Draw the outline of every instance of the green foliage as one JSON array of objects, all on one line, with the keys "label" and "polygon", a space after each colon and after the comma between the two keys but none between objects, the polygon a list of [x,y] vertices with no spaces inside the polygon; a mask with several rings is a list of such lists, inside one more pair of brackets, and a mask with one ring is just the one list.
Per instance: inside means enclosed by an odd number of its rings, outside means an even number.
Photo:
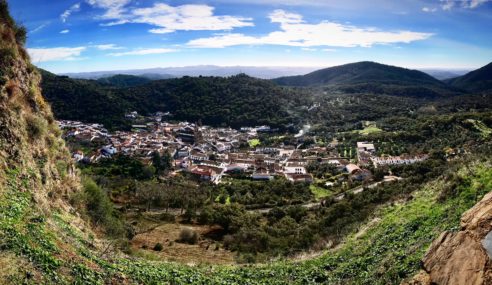
[{"label": "green foliage", "polygon": [[226,78],[218,77],[186,77],[175,79],[153,81],[143,85],[132,87],[118,88],[105,86],[91,80],[77,80],[54,75],[42,70],[43,79],[42,86],[44,95],[51,104],[56,117],[64,119],[81,120],[87,122],[99,122],[110,128],[123,128],[128,127],[129,122],[123,120],[125,112],[136,110],[142,114],[148,114],[160,111],[171,111],[175,120],[200,121],[205,124],[218,126],[225,125],[234,127],[267,124],[274,126],[282,126],[292,121],[291,115],[287,112],[283,101],[288,97],[292,96],[291,92],[276,86],[269,81],[256,79],[243,75],[239,75]]},{"label": "green foliage", "polygon": [[159,152],[154,152],[152,155],[152,163],[159,174],[161,172],[166,173],[172,169],[172,161],[173,161],[172,157],[168,151],[167,151],[161,156]]},{"label": "green foliage", "polygon": [[115,75],[108,77],[101,78],[97,80],[98,83],[111,86],[118,87],[132,87],[142,85],[150,82],[151,80],[147,78],[143,77],[130,75],[118,74],[119,75]]},{"label": "green foliage", "polygon": [[16,26],[15,29],[15,35],[16,41],[19,45],[23,45],[26,43],[27,37],[27,29],[23,26]]},{"label": "green foliage", "polygon": [[119,237],[125,235],[125,230],[124,225],[115,210],[112,203],[107,195],[95,182],[88,178],[84,178],[83,183],[85,197],[85,201],[87,212],[94,224],[101,226],[105,229],[108,235],[114,237]]},{"label": "green foliage", "polygon": [[6,84],[7,80],[6,77],[12,76],[11,75],[11,66],[16,56],[15,50],[12,48],[0,48],[0,87]]},{"label": "green foliage", "polygon": [[313,196],[307,184],[299,183],[293,183],[283,178],[280,178],[269,181],[255,181],[234,179],[228,184],[221,184],[217,186],[213,186],[211,190],[215,197],[219,197],[218,203],[222,198],[225,204],[228,196],[231,202],[234,202],[248,206],[248,208],[259,208],[273,206],[281,206],[293,204],[299,204],[311,200]]},{"label": "green foliage", "polygon": [[248,141],[249,146],[252,148],[254,148],[260,145],[261,143],[259,139],[252,139]]},{"label": "green foliage", "polygon": [[473,92],[490,92],[492,89],[492,62],[481,68],[468,73],[462,76],[447,80],[445,81],[449,84],[455,87],[467,90]]},{"label": "green foliage", "polygon": [[60,266],[62,262],[57,256],[58,250],[54,242],[53,234],[48,231],[45,217],[41,214],[35,212],[31,205],[31,197],[30,192],[26,191],[29,177],[22,177],[17,170],[12,169],[7,172],[7,188],[0,193],[0,250],[6,250],[11,251],[30,260],[46,275],[46,279],[56,280],[56,271]]},{"label": "green foliage", "polygon": [[26,118],[26,129],[29,137],[33,140],[37,140],[41,138],[46,134],[48,126],[47,121],[43,118],[39,116],[33,115],[27,115]]},{"label": "green foliage", "polygon": [[76,80],[63,76],[57,76],[41,69],[42,81],[41,86],[43,90],[43,95],[50,104],[56,117],[60,119],[78,120],[91,123],[96,122],[101,123],[110,129],[118,128],[121,129],[130,129],[130,122],[126,121],[124,117],[126,111],[131,109],[127,102],[119,96],[115,96],[117,91],[110,88],[107,89],[96,82],[85,80]]},{"label": "green foliage", "polygon": [[119,176],[122,177],[135,179],[140,180],[146,180],[152,178],[155,172],[155,168],[153,169],[146,166],[139,160],[126,155],[118,154],[111,158],[105,159],[101,159],[98,163],[90,165],[85,166],[81,166],[83,173],[89,175],[109,177]]},{"label": "green foliage", "polygon": [[281,85],[292,86],[329,86],[335,90],[340,90],[347,93],[358,93],[385,94],[403,96],[430,97],[440,96],[444,94],[454,94],[457,92],[448,87],[442,82],[422,72],[415,70],[411,70],[398,67],[380,64],[372,62],[358,62],[315,71],[306,75],[276,78],[274,81]]},{"label": "green foliage", "polygon": [[[424,186],[412,194],[413,198],[407,202],[385,206],[379,210],[373,212],[376,221],[362,233],[348,239],[335,250],[330,251],[318,258],[301,262],[291,262],[279,261],[261,266],[229,267],[215,266],[211,274],[210,267],[178,265],[171,263],[148,262],[141,260],[119,259],[108,262],[84,249],[81,239],[69,224],[65,225],[67,233],[76,239],[75,246],[101,268],[101,272],[89,269],[83,265],[70,265],[75,284],[103,284],[114,276],[126,275],[130,283],[151,284],[316,284],[322,283],[333,284],[398,284],[405,278],[413,275],[419,268],[419,261],[429,244],[441,231],[457,229],[461,213],[473,205],[492,187],[492,172],[488,164],[457,168],[451,168],[448,172],[456,175],[444,174],[443,178]],[[30,207],[30,198],[23,192],[15,191],[16,195],[10,195],[11,199],[1,204],[0,233],[5,233],[6,225],[12,224],[20,225],[19,220]],[[295,227],[296,218],[281,214],[274,222],[267,245],[277,242],[275,237],[288,236],[295,242],[304,230]],[[52,272],[53,282],[64,284],[57,271],[53,270],[51,257],[56,247],[48,242],[44,248],[48,255],[44,255],[39,251],[20,251],[19,254],[25,254],[46,272]],[[22,243],[30,246],[51,238],[50,235],[42,232],[42,219],[30,219],[41,226],[32,226],[28,237],[30,241]],[[238,246],[248,247],[256,243],[261,244],[264,240],[263,234],[246,226],[241,228],[241,234],[247,242]],[[454,183],[456,192],[439,201],[437,198],[446,183]],[[258,254],[245,254],[240,257],[245,262],[257,260]],[[255,219],[247,219],[246,224],[254,223]],[[9,240],[4,239],[7,235],[2,235],[3,244]]]},{"label": "green foliage", "polygon": [[10,24],[8,25],[12,25],[14,21],[10,15],[7,1],[5,0],[0,0],[0,22]]},{"label": "green foliage", "polygon": [[153,250],[158,251],[162,251],[163,249],[163,245],[160,243],[156,243],[154,247],[153,246]]}]

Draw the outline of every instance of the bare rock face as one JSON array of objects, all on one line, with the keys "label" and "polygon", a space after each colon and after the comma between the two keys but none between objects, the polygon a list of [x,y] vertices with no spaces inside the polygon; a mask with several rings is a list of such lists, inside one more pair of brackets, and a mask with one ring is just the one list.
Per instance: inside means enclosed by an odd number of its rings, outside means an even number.
[{"label": "bare rock face", "polygon": [[461,221],[461,230],[457,232],[443,232],[432,244],[422,261],[424,271],[415,276],[408,284],[432,284],[467,285],[492,284],[492,241],[492,191],[472,208],[463,214]]}]

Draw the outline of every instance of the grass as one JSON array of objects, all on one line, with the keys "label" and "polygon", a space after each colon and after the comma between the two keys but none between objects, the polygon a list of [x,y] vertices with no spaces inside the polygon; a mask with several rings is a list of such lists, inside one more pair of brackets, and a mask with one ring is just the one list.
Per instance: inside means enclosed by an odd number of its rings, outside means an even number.
[{"label": "grass", "polygon": [[472,125],[475,129],[481,133],[482,137],[487,138],[491,135],[492,135],[492,129],[486,126],[482,121],[478,120],[469,119],[464,122],[468,123],[472,124]]},{"label": "grass", "polygon": [[365,128],[364,129],[359,131],[359,134],[364,135],[368,135],[370,134],[382,132],[382,130],[376,126],[369,126]]},{"label": "grass", "polygon": [[[425,185],[412,194],[413,199],[399,202],[384,206],[375,212],[371,220],[377,220],[359,233],[353,233],[337,249],[331,250],[319,258],[301,262],[279,261],[265,265],[243,266],[188,266],[180,264],[135,259],[117,258],[107,261],[87,248],[91,242],[72,226],[68,215],[49,218],[35,211],[29,191],[20,191],[27,188],[29,177],[23,177],[13,170],[7,175],[8,186],[0,200],[0,241],[3,249],[31,261],[37,270],[42,273],[44,279],[38,283],[75,284],[104,284],[118,276],[124,276],[130,283],[147,284],[352,284],[398,284],[406,278],[416,273],[420,268],[420,260],[431,242],[444,230],[458,230],[461,214],[471,207],[488,191],[492,188],[492,170],[489,165],[473,165],[470,171],[461,170],[453,172],[458,178],[448,175]],[[76,250],[76,259],[66,258],[65,249],[60,248],[61,242]],[[50,230],[50,218],[54,221],[60,231],[55,234]],[[447,193],[443,200],[442,193]]]},{"label": "grass", "polygon": [[248,143],[251,148],[255,148],[257,146],[261,144],[260,140],[258,139],[252,139],[248,141]]},{"label": "grass", "polygon": [[322,199],[323,198],[328,197],[332,195],[332,192],[328,190],[318,186],[312,184],[309,186],[311,191],[314,195],[316,200],[318,201]]}]

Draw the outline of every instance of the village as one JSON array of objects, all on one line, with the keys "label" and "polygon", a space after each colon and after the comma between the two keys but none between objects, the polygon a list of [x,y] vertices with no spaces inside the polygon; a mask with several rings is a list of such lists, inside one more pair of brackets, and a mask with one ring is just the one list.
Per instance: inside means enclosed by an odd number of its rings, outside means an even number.
[{"label": "village", "polygon": [[59,121],[60,128],[64,131],[65,140],[75,141],[79,145],[91,146],[84,151],[80,149],[73,149],[73,159],[77,162],[89,164],[119,154],[126,155],[137,159],[148,165],[152,164],[153,153],[166,154],[173,158],[173,167],[179,172],[186,172],[203,181],[219,184],[225,175],[240,174],[253,180],[262,181],[271,180],[281,175],[291,182],[314,183],[313,175],[306,170],[311,163],[328,164],[336,167],[340,172],[346,173],[349,179],[360,182],[372,180],[372,174],[368,168],[375,169],[382,166],[412,164],[427,159],[428,155],[404,156],[376,156],[376,146],[371,142],[357,142],[356,161],[340,156],[332,143],[325,146],[313,145],[302,149],[297,145],[261,146],[258,139],[259,135],[277,132],[268,126],[244,127],[239,130],[228,128],[216,128],[185,122],[172,123],[161,121],[166,114],[157,113],[150,117],[141,117],[135,111],[125,116],[130,120],[142,118],[144,123],[132,125],[132,131],[117,131],[110,134],[101,124],[87,124],[76,121]]}]

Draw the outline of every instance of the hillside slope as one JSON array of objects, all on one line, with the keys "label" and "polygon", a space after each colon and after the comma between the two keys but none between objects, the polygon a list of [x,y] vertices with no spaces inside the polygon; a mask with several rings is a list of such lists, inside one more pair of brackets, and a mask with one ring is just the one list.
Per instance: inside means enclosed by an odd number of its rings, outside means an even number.
[{"label": "hillside slope", "polygon": [[[464,213],[461,218],[460,229],[456,231],[446,231],[442,233],[433,242],[424,257],[422,261],[423,270],[410,281],[409,284],[419,284],[423,285],[438,284],[447,284],[451,285],[468,284],[492,284],[492,267],[490,262],[492,254],[492,227],[490,222],[492,221],[492,193],[489,193],[478,203],[472,208]],[[490,183],[478,187],[486,187],[490,189]]]},{"label": "hillside slope", "polygon": [[365,61],[332,67],[315,71],[305,75],[279,78],[272,80],[280,85],[289,86],[301,86],[305,87],[328,86],[350,93],[363,93],[363,92],[410,96],[429,97],[444,95],[457,94],[456,90],[452,90],[442,82],[423,72],[416,70],[412,70],[399,67]]},{"label": "hillside slope", "polygon": [[473,92],[492,92],[492,62],[478,69],[470,72],[462,76],[446,80],[445,82],[454,87],[459,88]]},{"label": "hillside slope", "polygon": [[41,86],[43,91],[43,95],[50,104],[57,119],[76,120],[84,121],[90,123],[96,122],[105,124],[108,127],[125,127],[127,124],[124,119],[124,114],[127,109],[131,109],[125,101],[119,99],[114,93],[113,88],[99,84],[95,81],[89,80],[78,80],[69,78],[65,76],[59,76],[43,70],[39,70],[42,77]]},{"label": "hillside slope", "polygon": [[116,74],[118,75],[114,75],[97,79],[98,83],[116,87],[132,87],[142,85],[147,83],[151,81],[151,79],[142,76],[138,76],[121,74]]},{"label": "hillside slope", "polygon": [[350,84],[371,82],[388,83],[394,82],[400,84],[421,84],[439,86],[443,86],[442,83],[424,72],[371,62],[365,61],[327,68],[315,71],[305,75],[288,77],[282,77],[273,80],[281,85],[298,86],[309,86],[335,84]]},{"label": "hillside slope", "polygon": [[[76,268],[84,268],[89,262],[75,255],[76,250],[63,238],[61,229],[56,217],[67,217],[81,228],[85,228],[83,221],[70,213],[74,209],[67,203],[68,197],[80,189],[79,180],[49,106],[42,97],[39,86],[40,76],[30,63],[27,53],[23,47],[26,37],[26,31],[23,27],[17,26],[8,13],[6,1],[0,0],[0,104],[0,284],[45,284],[62,282],[64,279],[54,279],[58,272],[75,272]],[[66,284],[71,279],[65,279]]]},{"label": "hillside slope", "polygon": [[204,124],[217,126],[224,124],[234,127],[268,124],[274,126],[280,126],[290,123],[292,119],[287,111],[289,104],[295,105],[293,92],[277,86],[270,81],[257,79],[244,75],[240,75],[228,77],[185,77],[174,79],[158,80],[137,86],[117,88],[113,86],[102,85],[95,81],[88,80],[72,79],[65,76],[58,76],[42,70],[43,79],[42,84],[43,94],[51,105],[56,116],[61,119],[77,120],[102,123],[111,128],[122,128],[127,127],[129,123],[124,117],[125,112],[137,110],[140,114],[147,114],[159,111],[172,113],[174,119],[195,122],[200,121]]}]

